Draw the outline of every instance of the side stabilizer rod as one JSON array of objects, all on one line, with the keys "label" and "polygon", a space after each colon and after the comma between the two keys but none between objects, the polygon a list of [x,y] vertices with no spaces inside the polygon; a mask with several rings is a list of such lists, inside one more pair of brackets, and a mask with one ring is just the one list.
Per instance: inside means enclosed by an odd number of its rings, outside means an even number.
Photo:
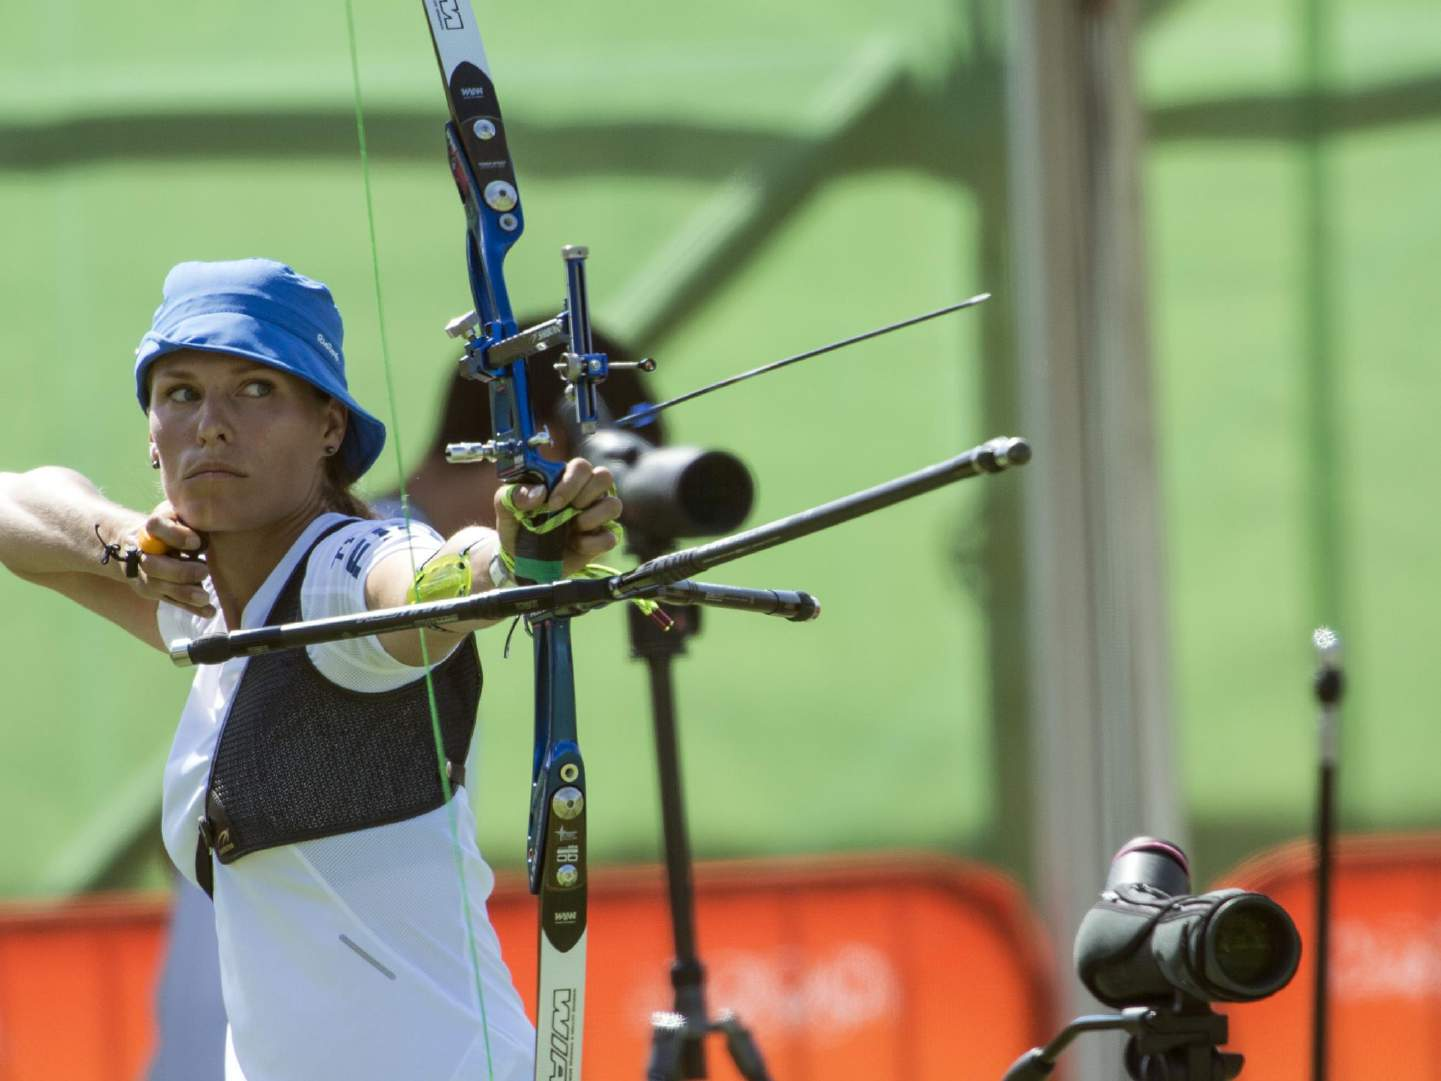
[{"label": "side stabilizer rod", "polygon": [[678,605],[700,605],[753,612],[801,622],[818,618],[822,606],[813,595],[799,591],[768,590],[689,581],[691,574],[815,533],[970,477],[998,473],[1031,460],[1030,446],[1023,438],[1000,437],[947,460],[865,490],[725,538],[658,557],[620,575],[602,579],[573,579],[501,589],[481,594],[308,621],[236,630],[170,642],[168,652],[175,665],[217,664],[236,658],[366,636],[478,620],[496,621],[517,616],[573,616],[620,601],[651,598]]}]

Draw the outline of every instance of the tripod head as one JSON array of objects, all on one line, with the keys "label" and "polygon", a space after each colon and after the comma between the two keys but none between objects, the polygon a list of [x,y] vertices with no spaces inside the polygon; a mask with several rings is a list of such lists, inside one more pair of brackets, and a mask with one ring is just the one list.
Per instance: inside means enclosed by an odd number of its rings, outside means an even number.
[{"label": "tripod head", "polygon": [[1228,1023],[1226,1017],[1213,1011],[1207,1003],[1179,997],[1172,1009],[1150,1012],[1138,1033],[1133,1034],[1126,1047],[1125,1063],[1128,1074],[1135,1081],[1231,1081],[1238,1076],[1244,1063],[1242,1054],[1220,1051],[1218,1046],[1228,1041]]},{"label": "tripod head", "polygon": [[1045,1047],[1032,1049],[1020,1057],[1005,1074],[1004,1081],[1039,1081],[1050,1076],[1061,1053],[1075,1039],[1085,1032],[1124,1031],[1130,1035],[1125,1052],[1125,1066],[1132,1081],[1234,1081],[1243,1066],[1243,1056],[1217,1049],[1228,1040],[1227,1018],[1214,1012],[1207,1003],[1177,1000],[1173,1008],[1130,1007],[1114,1015],[1088,1015],[1077,1018]]}]

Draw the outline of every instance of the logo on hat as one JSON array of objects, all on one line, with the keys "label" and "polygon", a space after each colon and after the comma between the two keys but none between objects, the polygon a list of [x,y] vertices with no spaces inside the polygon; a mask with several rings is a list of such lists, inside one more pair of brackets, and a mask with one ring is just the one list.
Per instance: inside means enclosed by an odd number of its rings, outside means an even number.
[{"label": "logo on hat", "polygon": [[317,333],[316,340],[320,345],[330,356],[338,367],[341,363],[341,358],[339,353],[333,345],[327,340],[323,334]]}]

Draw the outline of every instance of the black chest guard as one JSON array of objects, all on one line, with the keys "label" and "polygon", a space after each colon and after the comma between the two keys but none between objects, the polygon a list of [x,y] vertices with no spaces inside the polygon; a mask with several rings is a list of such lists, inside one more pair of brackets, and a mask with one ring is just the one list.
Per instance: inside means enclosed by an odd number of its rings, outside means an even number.
[{"label": "black chest guard", "polygon": [[[208,894],[212,891],[211,854],[226,864],[258,850],[387,824],[418,816],[445,804],[425,679],[388,691],[365,694],[335,685],[317,670],[304,649],[295,649],[250,658],[224,721],[211,770],[196,856],[196,878]],[[431,672],[447,770],[452,786],[461,785],[482,684],[481,669],[474,641],[468,638]],[[283,587],[265,622],[272,624],[300,620],[300,591],[309,557],[308,551]]]}]

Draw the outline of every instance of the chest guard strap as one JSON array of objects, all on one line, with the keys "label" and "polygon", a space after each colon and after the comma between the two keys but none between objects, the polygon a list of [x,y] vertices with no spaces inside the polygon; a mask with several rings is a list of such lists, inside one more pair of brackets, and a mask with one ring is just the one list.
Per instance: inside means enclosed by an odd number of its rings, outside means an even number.
[{"label": "chest guard strap", "polygon": [[[254,851],[399,822],[444,805],[425,678],[392,690],[368,694],[335,685],[316,669],[305,648],[252,657],[248,662],[223,724],[212,766],[196,849],[196,878],[207,894],[213,894],[212,856],[226,865]],[[461,785],[483,679],[475,643],[469,637],[431,671],[447,773],[452,788]],[[300,594],[312,546],[284,585],[266,620],[269,625],[301,619]]]}]

